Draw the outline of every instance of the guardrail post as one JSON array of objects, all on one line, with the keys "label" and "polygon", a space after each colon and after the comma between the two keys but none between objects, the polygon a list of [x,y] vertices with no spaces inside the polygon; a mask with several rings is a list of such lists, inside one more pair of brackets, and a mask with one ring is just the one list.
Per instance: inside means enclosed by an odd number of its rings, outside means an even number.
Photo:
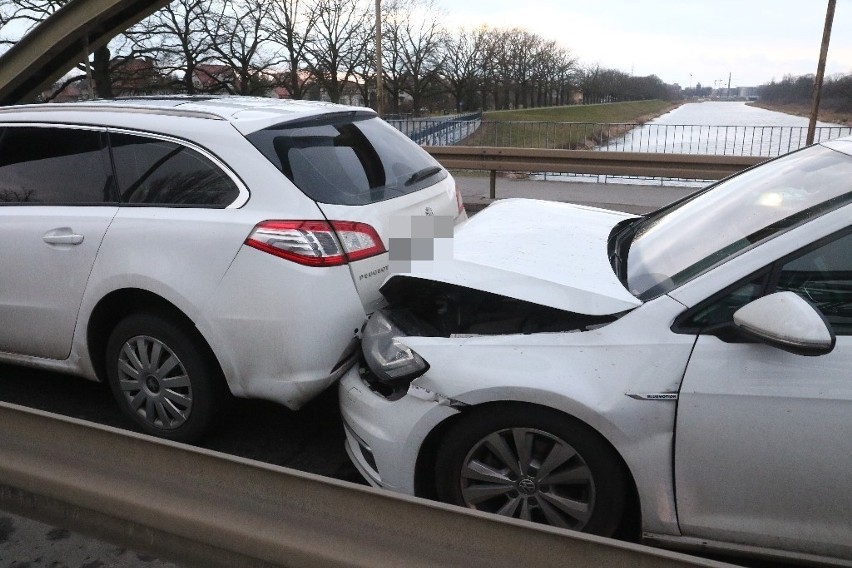
[{"label": "guardrail post", "polygon": [[490,170],[490,186],[489,197],[492,199],[496,199],[496,184],[497,170]]}]

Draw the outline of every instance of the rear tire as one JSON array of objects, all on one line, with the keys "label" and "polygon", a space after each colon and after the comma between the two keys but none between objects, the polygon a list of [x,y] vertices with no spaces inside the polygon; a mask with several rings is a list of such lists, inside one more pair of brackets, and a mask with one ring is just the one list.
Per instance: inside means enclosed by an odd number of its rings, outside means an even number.
[{"label": "rear tire", "polygon": [[451,504],[603,536],[612,536],[618,527],[625,508],[627,486],[620,460],[603,438],[586,425],[570,417],[539,407],[518,404],[494,406],[478,411],[474,409],[448,430],[436,455],[435,479],[438,498]]},{"label": "rear tire", "polygon": [[224,381],[219,368],[197,331],[189,326],[177,324],[163,315],[151,313],[134,313],[119,322],[110,335],[106,349],[106,371],[112,392],[122,411],[146,433],[159,437],[182,442],[193,442],[201,437],[210,423],[220,404]]}]

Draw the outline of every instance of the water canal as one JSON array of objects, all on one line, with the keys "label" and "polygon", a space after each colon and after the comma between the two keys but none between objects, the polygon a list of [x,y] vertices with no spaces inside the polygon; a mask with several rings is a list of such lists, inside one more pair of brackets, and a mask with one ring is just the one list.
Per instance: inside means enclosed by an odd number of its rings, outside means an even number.
[{"label": "water canal", "polygon": [[[748,105],[744,102],[713,102],[709,101],[685,104],[641,126],[637,126],[624,136],[609,140],[600,150],[670,153],[769,156],[776,156],[803,147],[806,142],[808,118],[768,110]],[[822,141],[852,134],[852,127],[818,122],[815,141]]]}]

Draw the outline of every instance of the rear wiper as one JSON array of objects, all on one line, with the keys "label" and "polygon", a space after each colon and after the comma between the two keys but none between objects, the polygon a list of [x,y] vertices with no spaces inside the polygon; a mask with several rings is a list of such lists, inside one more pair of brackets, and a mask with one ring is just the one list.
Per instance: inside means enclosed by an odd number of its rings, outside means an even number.
[{"label": "rear wiper", "polygon": [[442,171],[442,168],[439,166],[431,166],[422,169],[414,173],[409,177],[405,183],[405,186],[409,186],[413,184],[426,179]]}]

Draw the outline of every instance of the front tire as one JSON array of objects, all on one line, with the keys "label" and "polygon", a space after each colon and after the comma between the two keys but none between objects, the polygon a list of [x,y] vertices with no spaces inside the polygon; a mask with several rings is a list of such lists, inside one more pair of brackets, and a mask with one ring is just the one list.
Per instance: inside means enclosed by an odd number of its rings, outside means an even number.
[{"label": "front tire", "polygon": [[106,366],[108,379],[112,392],[122,411],[145,432],[152,435],[181,442],[193,442],[202,436],[216,411],[220,398],[221,373],[197,332],[187,326],[176,324],[160,314],[138,313],[124,318],[111,333],[106,350]]},{"label": "front tire", "polygon": [[619,460],[609,445],[593,430],[576,420],[552,411],[529,405],[501,405],[471,412],[447,432],[437,453],[435,474],[437,495],[442,501],[474,509],[604,536],[613,536],[623,515],[627,495],[625,477]]}]

